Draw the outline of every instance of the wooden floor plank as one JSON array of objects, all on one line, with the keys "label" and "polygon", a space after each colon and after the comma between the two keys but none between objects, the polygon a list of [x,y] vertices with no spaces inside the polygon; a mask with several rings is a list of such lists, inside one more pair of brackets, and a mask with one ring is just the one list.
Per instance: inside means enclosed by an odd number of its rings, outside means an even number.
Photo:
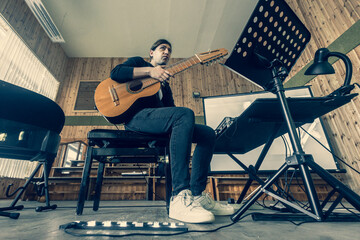
[{"label": "wooden floor plank", "polygon": [[[26,207],[20,211],[20,217],[16,220],[5,217],[0,217],[0,239],[25,239],[55,239],[59,240],[76,239],[117,239],[119,238],[98,237],[94,238],[82,237],[76,237],[66,234],[63,230],[59,230],[59,226],[68,223],[76,221],[128,221],[147,222],[151,221],[170,222],[178,222],[167,217],[165,205],[164,201],[100,201],[100,208],[96,213],[92,209],[92,202],[88,201],[86,203],[83,215],[79,216],[75,215],[76,201],[52,201],[59,206],[56,210],[43,212],[35,212],[34,208],[45,204],[32,201],[27,202],[18,202]],[[215,232],[195,233],[188,233],[181,235],[169,237],[163,237],[157,236],[151,237],[137,236],[122,238],[123,239],[202,239],[206,240],[247,239],[319,239],[332,239],[353,240],[357,239],[360,233],[359,222],[341,223],[308,223],[296,226],[289,222],[273,222],[255,221],[249,216],[231,226]],[[230,217],[216,217],[216,221],[211,224],[187,224],[188,230],[210,230],[231,223]],[[269,210],[257,209],[253,206],[246,214],[253,212],[269,212]],[[116,234],[129,233],[125,231],[121,232],[111,231],[97,231],[97,233]],[[0,207],[5,207],[10,205],[11,201],[7,200],[0,200]],[[76,232],[85,234],[86,230],[79,230]]]}]

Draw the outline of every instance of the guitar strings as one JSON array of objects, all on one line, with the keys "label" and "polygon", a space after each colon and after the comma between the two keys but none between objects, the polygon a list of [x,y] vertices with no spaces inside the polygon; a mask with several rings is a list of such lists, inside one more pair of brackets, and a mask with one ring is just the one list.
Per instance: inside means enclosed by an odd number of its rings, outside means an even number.
[{"label": "guitar strings", "polygon": [[[198,59],[194,56],[193,57],[186,59],[184,59],[175,63],[171,65],[167,68],[165,69],[172,71],[169,69],[173,69],[174,71],[173,75],[177,73],[179,73],[183,71],[188,68],[192,67],[201,62],[199,62],[195,61]],[[192,63],[189,61],[193,60],[196,63]],[[191,66],[187,66],[186,62],[188,62],[190,65]],[[185,62],[185,67],[184,65]],[[181,70],[176,70],[179,69]]]}]

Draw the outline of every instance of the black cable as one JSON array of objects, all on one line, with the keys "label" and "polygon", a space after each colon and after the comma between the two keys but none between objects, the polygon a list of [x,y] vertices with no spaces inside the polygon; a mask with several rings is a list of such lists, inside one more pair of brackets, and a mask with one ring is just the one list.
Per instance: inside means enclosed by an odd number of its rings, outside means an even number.
[{"label": "black cable", "polygon": [[358,86],[359,89],[360,87],[360,85],[359,84],[355,82],[356,83],[352,83],[357,86]]},{"label": "black cable", "polygon": [[[285,182],[285,189],[280,189],[283,191],[280,191],[281,195],[281,197],[285,198],[287,200],[295,201],[298,205],[299,206],[301,207],[301,202],[297,201],[295,197],[291,194],[291,189],[290,189],[292,181],[296,172],[296,170],[294,170],[288,182],[288,170],[286,170],[284,178]],[[286,138],[282,134],[282,139],[285,146],[285,158],[288,157],[288,148],[290,151],[289,147],[289,143],[288,143]],[[272,207],[271,209],[275,210],[277,210],[276,208],[274,209],[274,208],[280,201],[278,200]]]},{"label": "black cable", "polygon": [[335,157],[339,160],[344,164],[354,171],[360,175],[360,172],[359,171],[355,169],[339,157],[336,155],[324,145],[318,140],[308,132],[302,127],[299,127],[304,131],[312,138],[317,142],[325,149],[329,152]]},{"label": "black cable", "polygon": [[[310,206],[309,207],[309,203],[305,204],[304,204],[301,202],[297,200],[296,199],[297,204],[306,210],[308,210]],[[297,182],[297,184],[301,189],[305,194],[306,192],[306,191],[300,183],[298,178],[296,174],[295,177],[295,178]]]},{"label": "black cable", "polygon": [[[299,207],[306,208],[310,207],[306,204],[304,204],[299,201],[292,195],[290,187],[294,177],[296,173],[296,172],[295,168],[288,182],[288,170],[286,170],[284,178],[285,182],[285,189],[280,188],[277,190],[282,198],[284,198],[287,200],[294,201]],[[265,205],[265,199],[269,196],[267,196],[262,200],[262,204],[258,202],[257,203],[261,206],[265,208],[273,210],[282,211],[281,209],[277,208],[276,209],[276,205],[280,203],[282,201],[278,200],[277,200],[274,205],[270,207]],[[288,157],[288,147],[289,145],[285,137],[282,134],[282,138],[285,148],[285,157]],[[305,193],[305,191],[300,184],[297,178],[296,177],[297,182],[300,187]]]},{"label": "black cable", "polygon": [[360,219],[360,215],[356,213],[351,210],[350,209],[350,208],[345,207],[342,202],[340,202],[340,206],[341,204],[343,208],[354,215]]},{"label": "black cable", "polygon": [[[166,202],[166,200],[165,200],[158,195],[155,193],[157,192],[153,192],[154,196],[155,194],[155,199],[156,197],[159,199],[157,200],[164,201]],[[147,182],[146,176],[142,174],[146,183],[148,185],[149,185],[148,180]],[[138,163],[136,163],[136,164],[141,172],[142,173],[142,171]]]},{"label": "black cable", "polygon": [[283,141],[285,148],[285,157],[288,157],[288,144],[287,139],[283,136],[285,135],[281,135],[281,137]]},{"label": "black cable", "polygon": [[[101,206],[101,208],[157,208],[155,207],[161,208],[167,206],[165,205],[130,205],[118,206],[111,205],[107,206]],[[76,208],[76,206],[68,207],[63,206],[58,206],[57,209],[72,209]],[[84,206],[84,208],[93,208],[93,206]],[[27,208],[30,209],[32,209],[32,207]]]}]

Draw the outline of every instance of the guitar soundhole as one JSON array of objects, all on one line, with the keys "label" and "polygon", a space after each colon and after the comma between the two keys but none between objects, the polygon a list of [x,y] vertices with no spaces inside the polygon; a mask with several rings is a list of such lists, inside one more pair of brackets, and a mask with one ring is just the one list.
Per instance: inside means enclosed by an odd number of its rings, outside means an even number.
[{"label": "guitar soundhole", "polygon": [[140,90],[141,90],[141,89],[143,85],[144,84],[140,81],[131,81],[129,84],[129,88],[132,92],[136,92]]}]

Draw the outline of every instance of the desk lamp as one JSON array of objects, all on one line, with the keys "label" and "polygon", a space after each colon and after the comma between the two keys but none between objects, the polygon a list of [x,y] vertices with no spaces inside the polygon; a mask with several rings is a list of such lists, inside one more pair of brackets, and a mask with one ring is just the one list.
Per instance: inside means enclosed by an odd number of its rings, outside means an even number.
[{"label": "desk lamp", "polygon": [[305,71],[305,75],[314,75],[329,74],[333,74],[336,72],[332,66],[328,61],[328,57],[336,57],[340,58],[344,62],[346,70],[345,80],[343,85],[328,96],[337,96],[341,95],[342,96],[350,93],[350,92],[354,87],[354,85],[350,85],[352,74],[352,64],[349,58],[345,54],[338,52],[331,52],[326,48],[321,48],[316,51],[314,59],[314,63]]}]

